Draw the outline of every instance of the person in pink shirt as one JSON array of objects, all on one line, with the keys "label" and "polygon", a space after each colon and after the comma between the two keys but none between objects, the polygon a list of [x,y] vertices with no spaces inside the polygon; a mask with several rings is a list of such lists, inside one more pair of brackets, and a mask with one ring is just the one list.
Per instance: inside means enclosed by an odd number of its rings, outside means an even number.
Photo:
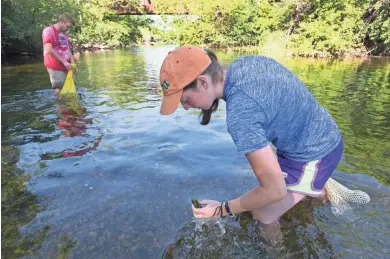
[{"label": "person in pink shirt", "polygon": [[67,73],[71,68],[71,64],[74,63],[73,56],[71,50],[71,45],[68,37],[65,32],[69,30],[72,25],[72,19],[71,15],[65,13],[60,15],[57,23],[51,26],[44,29],[42,33],[44,64],[47,69],[53,89],[55,89],[55,93],[58,94],[61,90],[66,78]]}]

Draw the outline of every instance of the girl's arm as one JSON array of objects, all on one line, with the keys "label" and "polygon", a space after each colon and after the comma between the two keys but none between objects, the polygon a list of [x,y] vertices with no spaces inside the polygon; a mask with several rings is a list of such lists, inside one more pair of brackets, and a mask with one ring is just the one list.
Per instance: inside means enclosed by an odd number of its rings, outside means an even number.
[{"label": "girl's arm", "polygon": [[261,185],[253,189],[244,195],[228,202],[232,213],[239,213],[252,210],[281,200],[286,197],[287,194],[285,182],[281,169],[274,153],[270,145],[245,155],[247,158],[260,184]]}]

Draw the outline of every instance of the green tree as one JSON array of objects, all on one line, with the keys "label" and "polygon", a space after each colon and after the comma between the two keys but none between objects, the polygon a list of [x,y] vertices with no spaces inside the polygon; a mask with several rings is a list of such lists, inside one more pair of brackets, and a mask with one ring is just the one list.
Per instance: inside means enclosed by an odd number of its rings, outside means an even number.
[{"label": "green tree", "polygon": [[[40,1],[24,0],[2,0],[2,7],[3,11],[2,22],[2,54],[9,54],[23,52],[37,53],[42,51],[42,46],[41,33],[44,28],[57,22],[60,13],[67,12],[74,16],[73,27],[69,32],[73,45],[77,44],[90,43],[105,45],[112,47],[123,46],[135,42],[140,42],[142,38],[141,28],[148,28],[151,21],[149,18],[142,16],[123,16],[117,15],[113,5],[118,1],[110,0],[65,0],[61,1],[49,0]],[[140,5],[134,1],[128,1],[127,5],[131,4],[135,6]]]},{"label": "green tree", "polygon": [[234,0],[230,1],[209,1],[205,0],[195,1],[186,0],[182,1],[172,0],[158,2],[158,10],[163,13],[182,13],[168,25],[174,28],[169,32],[156,33],[158,38],[170,43],[204,45],[215,47],[254,47],[260,50],[283,51],[302,56],[360,56],[370,54],[388,54],[390,37],[389,4],[388,0],[337,0],[333,1],[319,0],[284,0],[280,1],[272,0],[253,1],[249,0],[243,1]]},{"label": "green tree", "polygon": [[2,33],[2,53],[14,53],[22,51],[35,52],[43,47],[42,46],[41,33],[43,28],[56,22],[60,13],[67,12],[74,14],[78,12],[77,11],[75,0],[58,1],[52,0],[39,1],[27,0],[2,0],[2,15],[1,19]]}]

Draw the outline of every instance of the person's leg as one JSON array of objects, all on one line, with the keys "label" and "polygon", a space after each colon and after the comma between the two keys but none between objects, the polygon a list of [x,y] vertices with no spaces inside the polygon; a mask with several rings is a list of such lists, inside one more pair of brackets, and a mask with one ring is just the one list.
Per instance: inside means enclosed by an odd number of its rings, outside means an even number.
[{"label": "person's leg", "polygon": [[325,195],[324,186],[327,181],[340,161],[343,147],[343,141],[341,140],[338,146],[326,156],[319,160],[307,162],[303,162],[295,161],[281,155],[278,155],[278,161],[284,176],[288,193],[284,199],[275,203],[256,209],[252,211],[253,218],[257,220],[263,225],[263,229],[266,235],[266,239],[270,240],[271,244],[275,243],[273,239],[282,238],[279,225],[275,223],[285,213],[306,196],[321,198],[323,199]]},{"label": "person's leg", "polygon": [[253,210],[252,211],[253,218],[259,221],[263,224],[270,224],[275,222],[276,221],[285,213],[305,197],[305,195],[300,193],[290,192],[288,192],[286,197],[280,201],[277,202],[257,209]]},{"label": "person's leg", "polygon": [[286,212],[305,197],[305,195],[300,193],[288,192],[287,196],[282,200],[273,204],[268,205],[251,211],[254,219],[258,221],[261,236],[266,243],[270,245],[275,246],[281,242],[283,237],[278,219]]},{"label": "person's leg", "polygon": [[50,69],[48,68],[47,70],[49,74],[50,80],[52,87],[55,91],[55,95],[58,95],[60,92],[65,82],[67,73],[63,71],[61,71]]},{"label": "person's leg", "polygon": [[275,203],[253,210],[252,213],[254,218],[264,224],[270,224],[276,221],[285,213],[306,196],[318,197],[322,197],[322,189],[313,189],[312,186],[317,177],[323,174],[317,171],[320,160],[309,162],[303,162],[295,161],[280,155],[278,155],[278,162],[283,172],[288,192],[285,198]]}]

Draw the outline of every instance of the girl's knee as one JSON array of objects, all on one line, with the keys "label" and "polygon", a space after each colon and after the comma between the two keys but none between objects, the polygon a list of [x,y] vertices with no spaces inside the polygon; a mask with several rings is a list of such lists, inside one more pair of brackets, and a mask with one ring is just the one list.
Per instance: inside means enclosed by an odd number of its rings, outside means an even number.
[{"label": "girl's knee", "polygon": [[264,224],[270,224],[276,221],[285,213],[289,210],[304,198],[305,196],[304,194],[293,192],[289,192],[285,198],[275,203],[256,209],[252,210],[252,212],[253,218],[259,221]]},{"label": "girl's knee", "polygon": [[277,218],[267,215],[265,214],[267,213],[261,213],[263,212],[254,210],[253,212],[252,210],[252,215],[254,219],[258,221],[262,224],[265,225],[269,225],[274,223],[278,221],[279,218],[275,217]]}]

